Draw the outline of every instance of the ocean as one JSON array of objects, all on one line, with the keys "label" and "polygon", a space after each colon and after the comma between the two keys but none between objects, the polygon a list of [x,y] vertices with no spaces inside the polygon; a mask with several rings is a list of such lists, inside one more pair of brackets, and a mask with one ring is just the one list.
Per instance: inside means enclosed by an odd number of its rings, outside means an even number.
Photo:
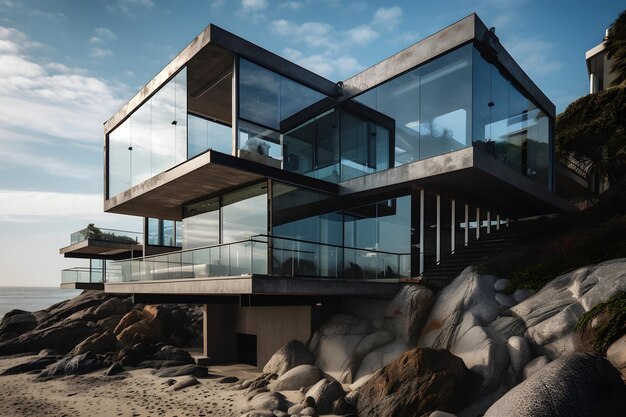
[{"label": "ocean", "polygon": [[67,290],[56,287],[0,287],[0,319],[8,312],[14,309],[18,309],[32,312],[45,309],[54,304],[74,297],[82,292],[81,290]]}]

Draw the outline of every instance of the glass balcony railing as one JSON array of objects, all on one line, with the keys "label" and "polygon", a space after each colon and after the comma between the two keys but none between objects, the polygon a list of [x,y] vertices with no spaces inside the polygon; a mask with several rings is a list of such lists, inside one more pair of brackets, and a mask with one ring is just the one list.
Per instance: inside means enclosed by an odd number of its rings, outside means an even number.
[{"label": "glass balcony railing", "polygon": [[108,283],[202,278],[203,277],[226,277],[260,275],[283,277],[303,277],[359,280],[378,279],[395,279],[408,277],[410,273],[410,254],[401,254],[365,249],[346,247],[265,235],[258,235],[246,240],[165,254],[112,262],[108,266],[106,279]]},{"label": "glass balcony railing", "polygon": [[92,225],[86,228],[71,234],[71,245],[87,240],[94,240],[116,242],[134,244],[142,244],[143,240],[143,234],[139,232],[126,231],[122,230],[99,228]]},{"label": "glass balcony railing", "polygon": [[62,270],[61,283],[65,284],[68,283],[103,283],[104,275],[103,269],[96,268],[80,267],[76,267],[74,268],[66,269]]}]

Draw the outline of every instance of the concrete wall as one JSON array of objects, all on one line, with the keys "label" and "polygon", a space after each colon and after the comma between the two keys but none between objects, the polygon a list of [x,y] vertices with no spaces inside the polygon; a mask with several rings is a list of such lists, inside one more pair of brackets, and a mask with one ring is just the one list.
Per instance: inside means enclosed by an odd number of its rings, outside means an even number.
[{"label": "concrete wall", "polygon": [[229,363],[235,361],[237,351],[235,325],[236,325],[236,306],[233,304],[205,304],[203,310],[204,310],[203,321],[203,350],[204,356],[220,363]]},{"label": "concrete wall", "polygon": [[311,306],[257,306],[253,307],[236,307],[236,323],[235,328],[237,333],[257,335],[257,366],[261,369],[278,349],[292,339],[297,339],[303,342],[311,335]]}]

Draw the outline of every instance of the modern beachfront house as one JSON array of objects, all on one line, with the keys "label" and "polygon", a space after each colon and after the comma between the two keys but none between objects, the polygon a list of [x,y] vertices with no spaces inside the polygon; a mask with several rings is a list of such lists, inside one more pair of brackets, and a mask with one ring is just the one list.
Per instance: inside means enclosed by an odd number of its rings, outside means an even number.
[{"label": "modern beachfront house", "polygon": [[529,78],[480,19],[473,14],[346,80],[335,83],[214,25],[210,25],[105,124],[105,211],[145,217],[145,234],[163,238],[162,222],[169,222],[182,248],[163,254],[139,257],[109,265],[105,287],[106,292],[133,294],[137,302],[187,302],[205,305],[205,354],[217,360],[238,360],[263,365],[274,351],[291,339],[306,339],[328,312],[353,298],[391,298],[402,281],[411,282],[478,241],[505,228],[508,220],[571,209],[569,205],[555,195],[553,134],[555,106]]}]

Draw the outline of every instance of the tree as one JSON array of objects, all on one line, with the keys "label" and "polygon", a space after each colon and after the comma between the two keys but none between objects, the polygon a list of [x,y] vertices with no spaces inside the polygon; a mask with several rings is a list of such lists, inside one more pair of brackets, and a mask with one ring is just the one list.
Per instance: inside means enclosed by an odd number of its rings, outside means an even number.
[{"label": "tree", "polygon": [[587,179],[606,177],[611,186],[626,183],[626,86],[612,88],[585,96],[573,102],[557,117],[556,136],[556,149],[558,153],[572,157],[587,169]]},{"label": "tree", "polygon": [[611,84],[612,87],[622,85],[626,85],[626,9],[619,14],[617,18],[610,27],[608,36],[605,42],[605,48],[608,58],[614,60],[610,71],[615,77]]}]

